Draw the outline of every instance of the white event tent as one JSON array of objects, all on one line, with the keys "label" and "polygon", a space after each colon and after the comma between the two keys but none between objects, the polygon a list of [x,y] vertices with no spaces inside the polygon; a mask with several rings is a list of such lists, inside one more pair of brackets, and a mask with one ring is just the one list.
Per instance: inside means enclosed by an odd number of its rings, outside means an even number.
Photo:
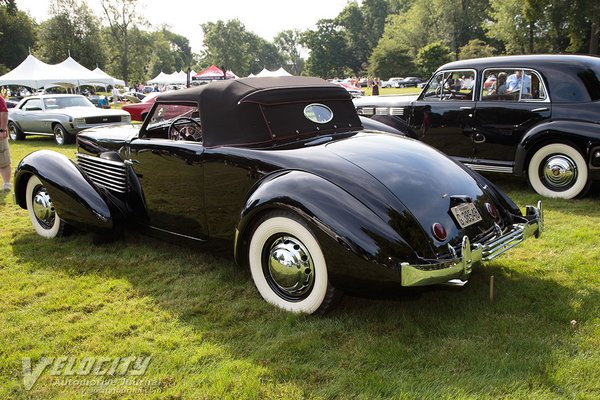
[{"label": "white event tent", "polygon": [[84,67],[72,58],[70,56],[61,63],[52,65],[44,63],[29,53],[27,58],[18,66],[6,74],[0,77],[0,85],[21,85],[36,89],[48,86],[63,86],[72,87],[84,85],[110,85],[119,84],[119,82],[106,74],[102,76]]},{"label": "white event tent", "polygon": [[282,67],[281,68],[275,71],[270,71],[265,68],[260,72],[258,74],[249,76],[250,77],[275,77],[288,76],[293,76]]},{"label": "white event tent", "polygon": [[[175,72],[171,74],[167,74],[161,71],[156,77],[146,82],[150,85],[157,84],[161,85],[176,84],[181,84],[185,85],[187,82],[187,73],[183,71]],[[190,73],[190,77],[191,77],[197,74],[192,70]]]}]

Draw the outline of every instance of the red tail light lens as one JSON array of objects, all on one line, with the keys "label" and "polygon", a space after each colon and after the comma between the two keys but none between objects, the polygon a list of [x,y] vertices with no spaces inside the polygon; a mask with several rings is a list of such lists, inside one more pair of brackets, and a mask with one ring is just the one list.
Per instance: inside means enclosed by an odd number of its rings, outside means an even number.
[{"label": "red tail light lens", "polygon": [[498,211],[496,207],[493,204],[489,203],[485,203],[485,206],[486,210],[491,217],[495,219],[499,218],[498,217]]},{"label": "red tail light lens", "polygon": [[432,232],[435,238],[440,241],[445,241],[447,237],[447,232],[444,226],[440,223],[435,222],[432,226]]}]

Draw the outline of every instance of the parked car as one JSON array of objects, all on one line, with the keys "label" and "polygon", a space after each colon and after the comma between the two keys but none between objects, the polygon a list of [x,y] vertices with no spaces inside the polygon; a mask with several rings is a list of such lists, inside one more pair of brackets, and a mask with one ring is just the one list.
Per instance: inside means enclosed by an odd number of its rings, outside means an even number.
[{"label": "parked car", "polygon": [[[419,96],[400,96],[370,97],[354,100],[359,113],[387,123],[441,150],[475,170],[526,176],[533,189],[543,196],[569,199],[584,196],[592,181],[600,178],[600,126],[597,121],[600,110],[600,59],[588,56],[564,55],[530,55],[524,56],[496,57],[452,62],[439,68]],[[471,90],[455,88],[459,77],[473,75],[475,84]]]},{"label": "parked car", "polygon": [[417,87],[418,84],[422,83],[422,79],[415,77],[407,77],[402,80],[397,82],[398,87],[402,88],[411,87]]},{"label": "parked car", "polygon": [[131,115],[131,119],[135,121],[143,121],[152,107],[156,100],[156,97],[162,93],[158,92],[151,92],[146,95],[140,102],[127,104],[122,106],[122,110],[127,111]]},{"label": "parked car", "polygon": [[398,88],[399,86],[399,82],[403,80],[405,78],[401,77],[393,77],[391,78],[390,78],[386,81],[382,81],[382,88]]},{"label": "parked car", "polygon": [[541,204],[527,207],[524,215],[511,200],[489,181],[429,146],[401,135],[365,130],[346,89],[317,78],[297,77],[270,77],[221,81],[198,87],[160,95],[142,126],[131,125],[90,129],[77,136],[76,163],[56,152],[41,150],[24,157],[15,173],[15,200],[23,208],[27,209],[35,231],[48,239],[64,235],[70,226],[111,237],[119,226],[135,225],[187,244],[222,239],[231,241],[236,262],[249,267],[255,286],[266,301],[292,312],[321,313],[331,307],[341,291],[358,292],[374,288],[430,285],[440,283],[464,284],[476,264],[496,257],[528,237],[541,234],[543,218]]},{"label": "parked car", "polygon": [[362,89],[353,85],[341,82],[332,82],[342,87],[348,91],[353,98],[359,97],[365,95],[365,91]]},{"label": "parked car", "polygon": [[105,125],[126,124],[130,122],[130,115],[126,112],[119,110],[97,108],[85,97],[81,95],[54,94],[56,95],[41,95],[24,98],[13,108],[9,110],[8,132],[11,140],[24,140],[29,134],[54,136],[55,142],[59,145],[73,143],[78,132],[87,128]]}]

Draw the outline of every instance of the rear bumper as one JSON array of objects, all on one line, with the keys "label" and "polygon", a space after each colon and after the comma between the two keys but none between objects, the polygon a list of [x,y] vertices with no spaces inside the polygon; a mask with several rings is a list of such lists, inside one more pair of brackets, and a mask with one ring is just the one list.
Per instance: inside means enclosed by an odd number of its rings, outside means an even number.
[{"label": "rear bumper", "polygon": [[471,244],[467,236],[463,237],[461,248],[457,249],[449,247],[452,258],[446,259],[434,260],[430,263],[415,265],[401,263],[401,278],[402,286],[420,286],[447,283],[454,280],[465,282],[471,274],[473,266],[493,259],[519,244],[524,240],[532,236],[539,237],[544,228],[544,218],[541,200],[536,206],[526,206],[526,214],[506,232],[502,232],[499,227],[495,236],[487,242],[480,244]]}]

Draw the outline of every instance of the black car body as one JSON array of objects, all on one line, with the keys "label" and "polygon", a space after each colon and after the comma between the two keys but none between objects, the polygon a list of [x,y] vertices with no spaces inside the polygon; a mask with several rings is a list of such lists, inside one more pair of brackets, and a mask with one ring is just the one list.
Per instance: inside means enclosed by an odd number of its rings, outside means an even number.
[{"label": "black car body", "polygon": [[[439,67],[419,96],[390,96],[368,97],[355,101],[358,113],[387,123],[439,149],[476,170],[527,176],[532,187],[540,194],[550,197],[572,198],[584,195],[593,180],[600,178],[600,58],[587,56],[563,55],[533,55],[484,58],[454,62]],[[517,85],[505,85],[500,78],[511,79],[512,74]]]},{"label": "black car body", "polygon": [[69,225],[108,236],[120,225],[135,224],[162,234],[199,243],[215,239],[231,240],[237,262],[250,268],[256,286],[267,301],[290,311],[312,313],[326,310],[340,291],[359,291],[367,287],[413,286],[466,281],[473,265],[497,256],[542,229],[542,206],[528,207],[525,214],[493,184],[432,148],[405,136],[365,130],[346,89],[315,78],[252,78],[220,82],[160,95],[141,127],[90,129],[78,135],[77,163],[51,150],[34,152],[22,160],[15,173],[15,195],[18,205],[27,209],[36,232],[49,238],[61,235]]}]

